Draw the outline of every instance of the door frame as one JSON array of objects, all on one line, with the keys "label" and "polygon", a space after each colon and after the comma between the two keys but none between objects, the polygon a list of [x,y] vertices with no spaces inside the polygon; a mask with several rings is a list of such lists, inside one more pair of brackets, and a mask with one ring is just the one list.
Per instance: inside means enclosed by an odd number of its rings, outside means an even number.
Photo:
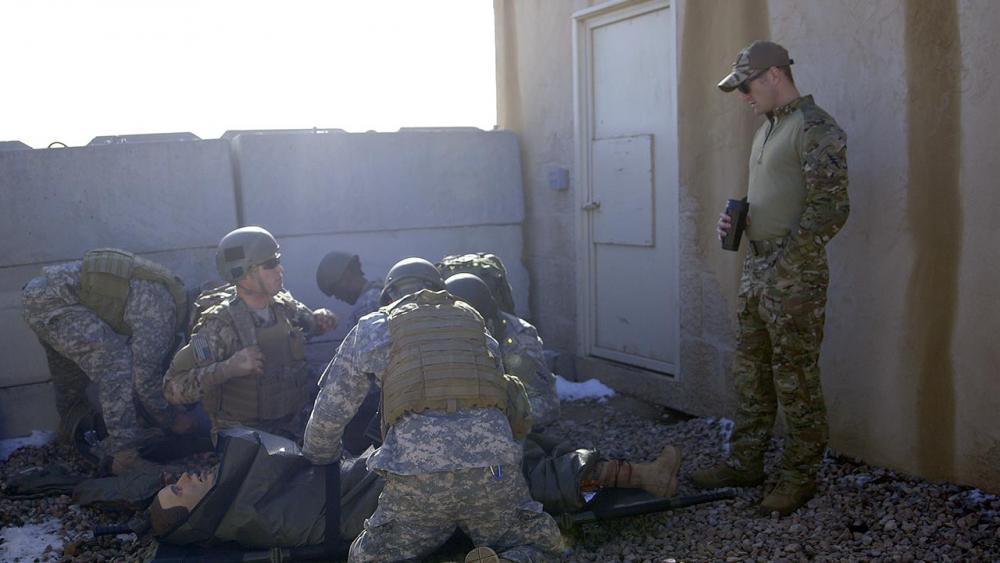
[{"label": "door frame", "polygon": [[594,126],[592,77],[593,59],[592,30],[607,25],[662,9],[668,9],[675,44],[673,60],[666,61],[674,102],[668,117],[674,125],[673,151],[666,155],[675,173],[674,178],[658,178],[664,182],[672,182],[679,187],[678,123],[677,60],[677,23],[676,4],[670,0],[613,0],[573,13],[573,95],[574,137],[576,157],[575,168],[578,188],[575,195],[577,218],[577,244],[576,253],[577,355],[615,361],[675,377],[680,377],[680,314],[679,285],[680,241],[676,240],[675,258],[674,301],[677,305],[677,338],[672,344],[675,364],[667,368],[665,363],[650,359],[647,363],[624,356],[615,359],[608,354],[594,356],[596,329],[596,275],[594,269],[593,216],[587,209],[593,200],[592,145]]}]

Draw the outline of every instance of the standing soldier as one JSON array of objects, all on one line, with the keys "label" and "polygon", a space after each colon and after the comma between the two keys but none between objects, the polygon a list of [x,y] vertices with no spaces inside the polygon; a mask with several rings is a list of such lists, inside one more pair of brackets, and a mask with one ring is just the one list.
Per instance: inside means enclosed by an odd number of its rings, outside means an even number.
[{"label": "standing soldier", "polygon": [[187,434],[195,429],[195,417],[170,407],[162,393],[162,371],[183,330],[187,311],[185,290],[182,281],[165,267],[123,250],[97,249],[86,253],[81,261],[45,267],[42,275],[31,280],[23,289],[24,317],[45,349],[49,362],[60,418],[60,438],[73,440],[77,424],[91,414],[86,391],[89,380],[98,383],[100,410],[109,435],[92,452],[104,461],[111,459],[111,471],[118,473],[138,459],[135,448],[158,432],[153,429],[140,429],[138,405],[157,427]]},{"label": "standing soldier", "polygon": [[315,463],[332,463],[341,455],[340,436],[368,392],[368,373],[374,373],[383,393],[382,430],[384,441],[368,462],[387,481],[374,514],[366,521],[364,531],[351,546],[350,561],[379,561],[423,558],[446,541],[458,526],[477,544],[496,548],[506,560],[523,561],[560,552],[562,543],[556,523],[530,496],[521,471],[521,446],[515,437],[528,433],[527,398],[517,379],[504,377],[496,342],[487,332],[480,315],[472,307],[446,293],[440,273],[426,260],[411,257],[396,264],[388,273],[383,296],[390,304],[364,318],[351,330],[320,380],[321,389],[305,433],[303,453]]},{"label": "standing soldier", "polygon": [[176,354],[163,381],[164,394],[172,404],[185,404],[201,401],[211,420],[213,440],[219,430],[237,426],[247,426],[296,439],[300,439],[312,383],[305,358],[305,338],[334,328],[337,321],[333,313],[325,309],[311,310],[283,290],[283,273],[277,241],[264,228],[252,226],[233,230],[222,239],[217,249],[216,262],[220,276],[235,285],[235,293],[202,313],[188,344]]},{"label": "standing soldier", "polygon": [[[739,53],[731,72],[717,86],[727,93],[737,88],[756,113],[767,118],[754,137],[750,159],[748,197],[750,250],[744,263],[738,302],[739,335],[734,377],[739,399],[730,460],[692,475],[695,485],[704,488],[757,485],[764,480],[763,455],[769,441],[779,401],[783,407],[788,429],[780,479],[760,504],[760,512],[787,515],[803,505],[816,491],[815,476],[825,450],[828,434],[818,361],[823,332],[828,274],[825,246],[846,221],[849,211],[846,136],[831,116],[814,103],[812,96],[801,96],[794,83],[787,51],[775,43],[757,40]],[[733,229],[732,220],[724,211],[717,225],[720,238]]]},{"label": "standing soldier", "polygon": [[378,309],[383,283],[379,280],[367,280],[361,268],[361,263],[358,255],[339,251],[330,251],[321,261],[317,269],[316,276],[318,287],[326,296],[333,296],[342,301],[355,306],[351,318],[351,326],[356,325],[360,318]]}]

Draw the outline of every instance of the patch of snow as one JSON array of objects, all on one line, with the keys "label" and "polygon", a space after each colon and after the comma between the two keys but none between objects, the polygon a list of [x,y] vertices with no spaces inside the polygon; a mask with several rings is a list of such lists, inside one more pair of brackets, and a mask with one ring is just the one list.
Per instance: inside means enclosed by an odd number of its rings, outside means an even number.
[{"label": "patch of snow", "polygon": [[40,447],[45,445],[54,440],[57,432],[51,431],[34,430],[29,436],[0,440],[0,461],[5,460],[16,450],[23,447]]},{"label": "patch of snow", "polygon": [[876,478],[868,474],[860,473],[851,474],[845,475],[841,478],[844,481],[850,482],[859,487],[862,487],[866,484]]},{"label": "patch of snow", "polygon": [[35,524],[27,524],[21,527],[7,527],[0,531],[0,560],[12,563],[31,562],[44,557],[46,547],[51,546],[50,554],[55,558],[62,552],[63,542],[60,536],[61,524],[59,520],[54,517],[43,522]]},{"label": "patch of snow", "polygon": [[594,398],[603,401],[615,394],[613,390],[596,379],[591,379],[584,382],[571,382],[556,374],[556,389],[560,400],[569,401],[590,398]]},{"label": "patch of snow", "polygon": [[720,434],[722,441],[722,450],[725,455],[729,455],[731,450],[731,445],[730,440],[734,426],[734,422],[732,420],[725,418],[720,418],[718,422],[720,429]]}]

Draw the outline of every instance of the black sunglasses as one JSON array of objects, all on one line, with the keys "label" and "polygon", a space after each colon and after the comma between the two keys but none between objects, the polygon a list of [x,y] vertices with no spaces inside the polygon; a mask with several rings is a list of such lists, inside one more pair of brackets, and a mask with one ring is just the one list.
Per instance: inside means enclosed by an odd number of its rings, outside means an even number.
[{"label": "black sunglasses", "polygon": [[750,92],[750,88],[749,84],[764,74],[768,69],[763,70],[759,71],[742,82],[737,86],[737,90],[743,94],[747,94]]},{"label": "black sunglasses", "polygon": [[279,257],[274,257],[257,265],[263,269],[270,270],[275,268],[280,265],[280,261]]}]

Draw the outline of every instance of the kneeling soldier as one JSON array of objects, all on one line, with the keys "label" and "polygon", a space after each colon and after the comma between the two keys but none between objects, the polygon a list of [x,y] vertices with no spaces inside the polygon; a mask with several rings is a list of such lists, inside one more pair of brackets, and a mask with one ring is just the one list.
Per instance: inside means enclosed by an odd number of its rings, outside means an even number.
[{"label": "kneeling soldier", "polygon": [[530,426],[527,398],[519,381],[504,376],[496,341],[487,333],[481,316],[470,306],[447,293],[439,272],[428,261],[410,257],[393,266],[386,279],[383,302],[393,301],[379,311],[363,317],[348,335],[320,380],[321,389],[306,429],[303,453],[315,463],[333,463],[340,455],[340,438],[345,426],[364,399],[369,385],[368,373],[374,373],[382,391],[382,445],[369,459],[369,467],[384,475],[386,483],[375,512],[366,522],[364,531],[351,546],[350,561],[420,559],[445,542],[459,527],[477,544],[494,547],[508,560],[529,561],[536,557],[557,554],[563,546],[556,522],[531,498],[521,471],[521,445],[514,436],[523,437]]},{"label": "kneeling soldier", "polygon": [[192,333],[190,342],[176,354],[163,382],[166,397],[172,403],[183,404],[201,401],[211,420],[213,439],[220,430],[237,426],[247,426],[296,439],[300,439],[305,417],[300,415],[308,402],[311,386],[304,348],[306,336],[324,332],[336,326],[336,317],[326,309],[312,311],[283,290],[283,273],[277,241],[263,228],[252,226],[234,230],[223,238],[218,247],[216,258],[219,275],[236,286],[233,295],[203,312]]}]

